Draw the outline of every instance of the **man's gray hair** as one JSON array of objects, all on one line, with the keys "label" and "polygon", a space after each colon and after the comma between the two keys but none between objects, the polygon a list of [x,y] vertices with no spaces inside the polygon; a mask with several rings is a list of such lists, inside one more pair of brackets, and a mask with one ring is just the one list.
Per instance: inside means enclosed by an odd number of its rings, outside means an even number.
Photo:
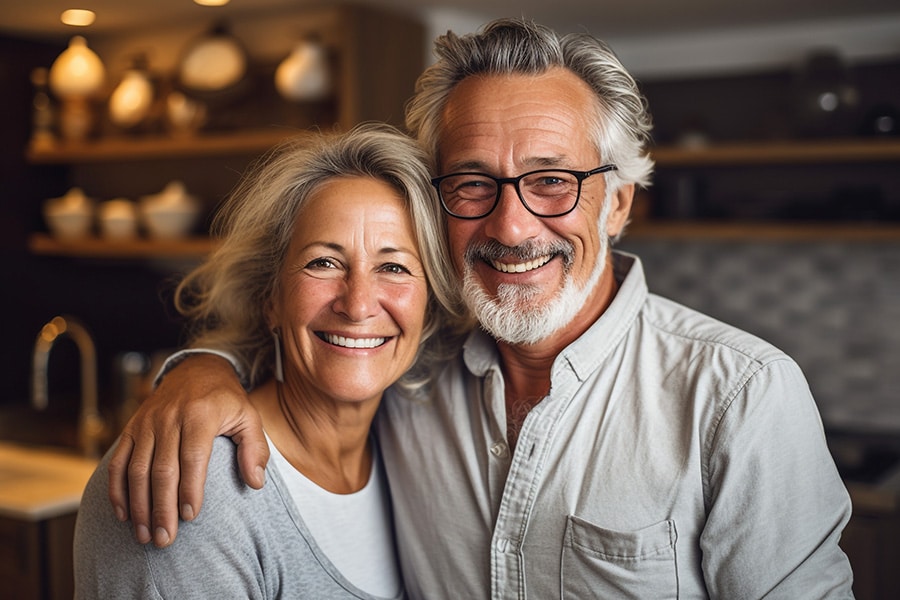
[{"label": "man's gray hair", "polygon": [[603,161],[616,164],[619,170],[607,174],[608,184],[615,189],[622,184],[633,183],[645,187],[649,185],[654,165],[648,154],[652,124],[646,102],[635,81],[606,44],[587,34],[559,35],[549,28],[525,20],[501,19],[487,24],[477,33],[460,36],[450,32],[437,38],[434,49],[438,60],[421,75],[416,86],[416,93],[407,106],[406,123],[408,129],[430,153],[433,163],[437,165],[441,118],[448,96],[457,83],[472,75],[539,74],[555,67],[566,68],[581,78],[596,93],[597,109],[593,134],[594,142]]}]

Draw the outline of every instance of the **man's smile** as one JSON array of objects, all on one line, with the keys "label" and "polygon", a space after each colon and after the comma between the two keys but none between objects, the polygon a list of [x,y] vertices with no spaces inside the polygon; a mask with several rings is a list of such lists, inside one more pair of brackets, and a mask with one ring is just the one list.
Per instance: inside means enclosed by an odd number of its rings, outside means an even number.
[{"label": "man's smile", "polygon": [[498,271],[505,273],[522,273],[539,268],[548,263],[554,257],[550,253],[528,261],[516,263],[506,263],[495,260],[489,260],[492,267]]}]

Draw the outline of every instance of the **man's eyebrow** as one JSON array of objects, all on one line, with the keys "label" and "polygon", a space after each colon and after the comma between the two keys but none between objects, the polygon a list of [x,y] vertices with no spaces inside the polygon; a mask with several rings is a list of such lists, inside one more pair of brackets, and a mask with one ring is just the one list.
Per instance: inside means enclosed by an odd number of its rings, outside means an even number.
[{"label": "man's eyebrow", "polygon": [[485,164],[479,161],[462,161],[464,162],[453,163],[447,172],[449,173],[469,171],[487,172],[488,170]]},{"label": "man's eyebrow", "polygon": [[[541,156],[521,159],[519,163],[525,166],[526,170],[532,168],[537,169],[545,167],[560,167],[568,165],[569,162],[567,158],[560,156]],[[490,169],[481,161],[470,160],[454,163],[447,173],[462,172],[472,171],[476,172],[491,173]]]},{"label": "man's eyebrow", "polygon": [[524,159],[521,163],[528,165],[538,167],[558,167],[565,166],[571,162],[568,158],[561,156],[552,156],[548,157],[536,157],[528,159]]}]

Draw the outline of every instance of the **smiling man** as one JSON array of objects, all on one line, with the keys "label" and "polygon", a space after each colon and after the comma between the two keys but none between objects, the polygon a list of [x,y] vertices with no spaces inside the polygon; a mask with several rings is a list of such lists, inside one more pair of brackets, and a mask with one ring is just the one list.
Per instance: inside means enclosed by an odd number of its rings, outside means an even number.
[{"label": "smiling man", "polygon": [[[444,35],[437,40],[438,61],[421,76],[406,117],[409,128],[434,158],[435,184],[447,221],[450,250],[467,302],[481,325],[465,342],[457,359],[442,366],[426,403],[392,395],[376,421],[393,501],[398,549],[408,594],[416,598],[762,598],[851,598],[852,572],[837,543],[850,515],[850,502],[826,446],[818,412],[802,373],[790,358],[762,340],[648,292],[639,258],[610,250],[610,243],[624,231],[635,187],[648,184],[653,165],[647,154],[651,119],[635,83],[606,45],[587,35],[561,36],[531,23],[502,19],[469,36]],[[254,487],[263,484],[256,468],[265,461],[255,417],[224,360],[200,355],[173,369],[127,431],[112,463],[111,499],[124,515],[131,486],[131,515],[144,543],[150,540],[149,478],[138,473],[175,473],[152,480],[157,542],[173,539],[178,506],[188,518],[200,508],[205,457],[215,434],[237,434],[242,443],[242,471]],[[159,437],[176,423],[179,434]]]}]

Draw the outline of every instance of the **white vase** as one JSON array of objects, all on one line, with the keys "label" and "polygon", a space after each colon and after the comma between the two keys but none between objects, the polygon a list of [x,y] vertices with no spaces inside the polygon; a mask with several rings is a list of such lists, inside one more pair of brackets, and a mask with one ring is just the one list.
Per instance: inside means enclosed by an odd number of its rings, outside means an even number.
[{"label": "white vase", "polygon": [[105,67],[100,59],[87,45],[86,39],[81,36],[73,36],[70,41],[67,49],[60,54],[51,66],[49,74],[49,81],[50,89],[58,96],[62,98],[79,97],[89,97],[94,95],[102,88],[105,78]]},{"label": "white vase", "polygon": [[207,117],[206,107],[202,102],[193,99],[178,91],[172,91],[166,98],[166,118],[171,132],[175,135],[188,135],[195,132],[204,125]]},{"label": "white vase", "polygon": [[60,121],[60,132],[63,138],[71,140],[80,140],[90,135],[94,127],[94,118],[91,98],[97,94],[103,86],[105,78],[105,69],[100,59],[87,45],[85,38],[81,36],[73,36],[70,41],[67,49],[60,54],[50,67],[49,76],[49,88],[61,100]]},{"label": "white vase", "polygon": [[278,66],[275,76],[276,88],[283,97],[292,101],[316,101],[327,97],[331,90],[331,76],[325,49],[322,45],[310,40],[306,40],[297,44],[289,56]]},{"label": "white vase", "polygon": [[131,128],[141,123],[148,115],[152,106],[154,98],[154,87],[143,70],[133,69],[126,72],[122,80],[112,93],[109,102],[109,113],[110,119],[115,125],[125,128]]}]

